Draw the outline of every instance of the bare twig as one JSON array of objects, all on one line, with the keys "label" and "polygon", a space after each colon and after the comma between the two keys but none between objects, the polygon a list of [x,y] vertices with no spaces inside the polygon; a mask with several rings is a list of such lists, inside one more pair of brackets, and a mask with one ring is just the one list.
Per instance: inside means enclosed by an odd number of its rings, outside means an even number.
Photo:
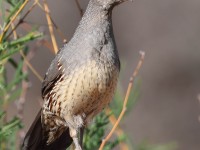
[{"label": "bare twig", "polygon": [[[23,80],[22,83],[22,92],[19,99],[16,103],[17,109],[17,115],[22,122],[23,120],[23,119],[24,113],[23,115],[24,109],[24,103],[25,105],[27,91],[29,87],[29,82],[25,80]],[[25,134],[25,132],[22,128],[19,132],[19,136],[20,140],[18,141],[22,142],[24,138]],[[16,29],[13,23],[11,25],[13,33],[14,39],[17,39],[17,34]],[[28,73],[28,68],[27,63],[23,62],[23,66],[22,71],[24,73]],[[33,57],[34,55],[32,51],[30,51],[27,56],[26,58],[29,62]]]},{"label": "bare twig", "polygon": [[[119,137],[123,136],[124,134],[123,130],[118,126],[115,131],[116,135]],[[112,115],[109,116],[109,120],[112,125],[114,126],[115,125],[117,121],[116,117],[112,114]],[[121,142],[120,145],[121,150],[128,150],[129,149],[127,144],[125,142]],[[105,111],[107,115],[111,114],[111,111],[108,107]]]},{"label": "bare twig", "polygon": [[50,17],[50,18],[55,28],[59,35],[62,39],[65,43],[67,40],[67,39],[64,35],[63,33],[57,25],[51,16]]},{"label": "bare twig", "polygon": [[[39,43],[46,47],[53,53],[54,53],[54,49],[52,43],[44,39],[42,39],[37,43]],[[27,31],[27,32],[31,30],[31,27],[28,22],[23,22],[23,24],[21,24],[22,28],[26,31]]]},{"label": "bare twig", "polygon": [[[49,14],[51,21],[57,32],[61,38],[62,39],[64,40],[62,41],[67,41],[67,39],[64,35],[63,33],[58,26],[50,14]],[[41,9],[43,11],[46,13],[47,13],[42,5],[41,5],[39,1],[37,1],[37,4]]]},{"label": "bare twig", "polygon": [[[22,92],[19,99],[16,104],[17,106],[17,116],[21,119],[19,120],[23,121],[24,113],[24,106],[26,99],[27,92],[29,88],[29,82],[25,80],[23,80],[22,83]],[[26,57],[27,61],[29,61],[34,57],[34,53],[31,49],[31,52],[30,50]],[[25,133],[24,129],[21,129],[19,133],[20,142],[22,142],[24,138],[25,134]],[[28,66],[26,62],[25,63],[24,61],[22,70],[24,73],[28,73]]]},{"label": "bare twig", "polygon": [[79,11],[81,18],[83,15],[83,9],[81,8],[79,0],[75,0],[77,7]]},{"label": "bare twig", "polygon": [[[30,69],[41,82],[42,80],[42,78],[38,73],[33,67],[30,63],[31,59],[34,57],[35,53],[35,48],[31,49],[33,50],[30,50],[26,56],[25,55],[22,50],[20,53],[24,60],[24,62],[22,70],[24,73],[28,73],[28,68],[30,68]],[[23,90],[20,97],[18,105],[18,117],[21,119],[23,119],[23,108],[25,101],[26,94],[29,86],[29,82],[25,80],[23,80],[22,84],[22,88]]]},{"label": "bare twig", "polygon": [[2,34],[0,36],[0,43],[1,43],[4,36],[7,31],[11,25],[17,17],[19,14],[23,9],[29,1],[30,0],[25,0],[24,2],[18,10],[11,19],[10,21],[3,30]]},{"label": "bare twig", "polygon": [[15,30],[17,29],[20,24],[24,22],[24,20],[27,16],[33,9],[37,4],[37,1],[39,0],[36,0],[33,4],[25,14],[14,27],[15,28],[12,28],[11,32],[7,35],[5,39],[8,39],[10,36],[14,31]]},{"label": "bare twig", "polygon": [[54,49],[55,55],[58,51],[58,48],[54,33],[53,28],[53,26],[50,16],[49,8],[47,4],[46,0],[43,0],[45,12],[47,20],[50,33],[52,42]]},{"label": "bare twig", "polygon": [[43,39],[39,41],[39,43],[47,48],[53,53],[54,53],[55,55],[54,50],[52,43],[44,39]]},{"label": "bare twig", "polygon": [[103,148],[108,140],[109,140],[119,124],[125,113],[127,109],[127,104],[129,97],[129,96],[131,92],[131,88],[132,90],[134,80],[138,73],[140,68],[141,68],[142,65],[144,60],[145,54],[144,52],[140,52],[141,56],[141,57],[136,68],[133,73],[133,74],[130,79],[128,87],[124,101],[122,110],[115,124],[112,129],[109,133],[105,139],[103,139],[102,144],[100,146],[99,150],[103,150]]},{"label": "bare twig", "polygon": [[20,54],[23,58],[25,62],[30,69],[38,79],[39,79],[42,83],[43,79],[40,75],[34,68],[27,59],[24,53],[22,52],[24,51],[20,51]]}]

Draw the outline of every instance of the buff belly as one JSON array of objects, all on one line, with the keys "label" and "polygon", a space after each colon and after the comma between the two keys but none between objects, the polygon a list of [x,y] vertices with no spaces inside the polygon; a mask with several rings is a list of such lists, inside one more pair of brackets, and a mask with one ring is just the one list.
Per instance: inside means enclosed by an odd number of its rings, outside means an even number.
[{"label": "buff belly", "polygon": [[[118,69],[112,66],[108,63],[105,65],[98,64],[94,61],[95,62],[90,62],[83,66],[76,69],[66,77],[64,75],[64,82],[57,83],[61,85],[56,86],[53,90],[57,91],[55,94],[52,108],[51,112],[58,116],[63,118],[67,115],[83,115],[87,117],[95,115],[106,105],[111,101],[117,82],[118,75],[119,73]],[[57,90],[56,87],[60,87]]]},{"label": "buff belly", "polygon": [[[65,76],[65,74],[61,77],[64,82],[57,82],[58,86],[54,86],[50,94],[53,93],[51,100],[45,100],[44,104],[43,109],[46,113],[42,118],[47,118],[45,123],[46,129],[49,133],[48,143],[51,143],[55,137],[60,135],[66,127],[72,124],[76,126],[81,126],[89,121],[105,107],[112,99],[117,83],[118,76],[119,72],[117,67],[113,67],[110,63],[103,63],[107,65],[98,64],[94,61],[95,62],[90,62],[83,66],[76,69],[70,74]],[[53,130],[58,130],[59,134],[55,136]],[[57,129],[54,128],[57,127]]]}]

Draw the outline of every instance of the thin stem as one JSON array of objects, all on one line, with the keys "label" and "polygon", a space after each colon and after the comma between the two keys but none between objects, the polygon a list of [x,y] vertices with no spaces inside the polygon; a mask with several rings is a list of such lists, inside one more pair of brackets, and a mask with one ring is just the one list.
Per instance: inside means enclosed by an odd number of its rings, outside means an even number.
[{"label": "thin stem", "polygon": [[33,67],[27,59],[24,53],[22,52],[24,51],[20,51],[20,54],[23,58],[25,62],[30,69],[38,79],[39,79],[42,83],[43,79],[40,75]]},{"label": "thin stem", "polygon": [[133,74],[130,78],[129,84],[127,90],[126,95],[124,101],[122,110],[115,124],[112,129],[109,133],[105,139],[104,138],[100,146],[99,150],[103,150],[103,148],[108,140],[109,140],[119,124],[125,113],[127,109],[127,106],[126,108],[128,101],[131,91],[131,89],[132,89],[135,78],[137,75],[144,61],[145,54],[144,52],[140,52],[141,57],[138,63],[136,68],[133,73]]},{"label": "thin stem", "polygon": [[33,3],[33,4],[25,14],[14,27],[15,28],[12,28],[11,32],[7,35],[5,39],[8,39],[10,36],[14,31],[15,30],[17,29],[20,24],[24,22],[24,20],[33,9],[37,4],[37,0]]},{"label": "thin stem", "polygon": [[23,9],[29,1],[30,0],[25,0],[24,2],[19,9],[14,15],[11,19],[10,21],[3,30],[2,34],[0,36],[0,43],[1,43],[5,34],[11,25],[17,17],[19,14]]},{"label": "thin stem", "polygon": [[[114,114],[112,114],[111,113],[110,107],[109,109],[108,107],[105,111],[108,116],[110,114],[112,115],[109,116],[109,120],[112,125],[114,126],[116,124],[117,120]],[[123,130],[118,126],[115,131],[116,135],[119,137],[123,136],[124,134]],[[123,150],[128,150],[129,149],[127,144],[125,142],[121,142],[120,144],[120,148]]]},{"label": "thin stem", "polygon": [[81,8],[79,0],[75,0],[77,7],[79,11],[81,18],[83,15],[83,9]]},{"label": "thin stem", "polygon": [[52,42],[54,49],[54,50],[55,55],[58,51],[58,48],[56,40],[53,29],[53,24],[51,20],[49,8],[47,4],[46,0],[43,0],[44,6],[46,17],[48,24],[49,30],[51,37]]},{"label": "thin stem", "polygon": [[[62,40],[65,41],[66,44],[67,39],[64,35],[63,33],[58,26],[50,14],[49,13],[51,21],[59,35]],[[39,2],[38,0],[37,3],[38,7],[39,5],[39,9],[40,7],[42,11],[46,13],[45,9],[44,8]]]}]

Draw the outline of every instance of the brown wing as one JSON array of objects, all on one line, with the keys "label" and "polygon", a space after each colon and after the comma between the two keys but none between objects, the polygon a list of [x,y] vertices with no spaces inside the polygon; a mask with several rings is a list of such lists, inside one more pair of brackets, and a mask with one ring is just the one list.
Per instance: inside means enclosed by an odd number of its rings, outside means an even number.
[{"label": "brown wing", "polygon": [[41,110],[40,110],[34,121],[26,135],[23,142],[22,146],[22,150],[65,150],[71,145],[72,141],[72,139],[69,134],[69,128],[66,129],[59,138],[55,140],[52,144],[48,145],[46,145],[46,140],[47,140],[43,135],[43,131],[41,121]]},{"label": "brown wing", "polygon": [[[42,84],[42,97],[44,98],[46,94],[50,92],[55,85],[56,82],[60,79],[63,74],[63,68],[65,68],[65,75],[70,74],[71,70],[72,70],[76,67],[79,62],[80,64],[79,58],[77,58],[75,54],[71,53],[65,52],[65,54],[63,54],[63,50],[60,50],[58,54],[57,54],[55,58],[52,62],[46,74],[45,75],[44,80]],[[61,59],[62,55],[65,55],[65,59]]]},{"label": "brown wing", "polygon": [[42,97],[44,98],[46,94],[50,92],[55,85],[56,82],[60,79],[62,75],[62,71],[61,69],[62,65],[61,63],[56,60],[58,59],[54,59],[49,68],[46,74],[45,75],[44,80],[42,84]]}]

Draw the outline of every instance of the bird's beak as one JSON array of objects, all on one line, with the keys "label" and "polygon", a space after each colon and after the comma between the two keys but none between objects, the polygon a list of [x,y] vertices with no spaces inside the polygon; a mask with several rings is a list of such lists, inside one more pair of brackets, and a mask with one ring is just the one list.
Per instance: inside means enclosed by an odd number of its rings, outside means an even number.
[{"label": "bird's beak", "polygon": [[133,0],[117,0],[116,2],[115,0],[114,6],[118,5],[124,2],[131,1],[129,2],[133,2]]},{"label": "bird's beak", "polygon": [[120,4],[121,3],[128,1],[133,2],[133,0],[120,0]]},{"label": "bird's beak", "polygon": [[120,0],[123,2],[128,1],[133,2],[133,0]]}]

